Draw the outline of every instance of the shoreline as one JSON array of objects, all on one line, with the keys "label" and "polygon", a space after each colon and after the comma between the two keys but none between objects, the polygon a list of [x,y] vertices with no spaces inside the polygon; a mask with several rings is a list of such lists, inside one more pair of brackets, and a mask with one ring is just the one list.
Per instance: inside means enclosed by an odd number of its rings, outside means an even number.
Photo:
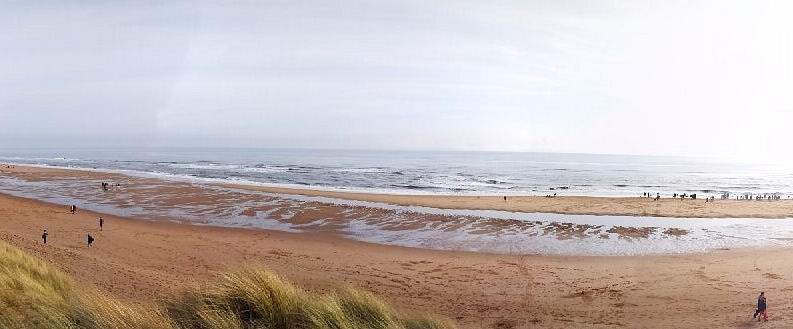
[{"label": "shoreline", "polygon": [[[267,186],[250,184],[239,184],[200,178],[190,179],[185,177],[185,181],[193,183],[198,180],[203,184],[228,188],[278,194],[324,197],[346,200],[373,202],[404,206],[417,206],[444,209],[467,210],[496,210],[527,213],[542,213],[568,215],[594,215],[687,218],[747,218],[780,219],[793,218],[793,200],[787,199],[770,201],[738,200],[717,200],[707,203],[703,200],[662,198],[656,202],[651,198],[633,197],[559,196],[551,198],[540,196],[508,196],[506,201],[500,196],[396,194],[367,193]],[[88,172],[96,176],[109,175],[138,176],[123,170],[104,170],[84,168],[64,168],[48,166],[24,165],[15,165],[14,169],[0,168],[0,172],[30,172],[35,173],[60,172]],[[154,178],[155,174],[149,174],[141,172],[142,176],[155,179],[169,180],[162,177]]]},{"label": "shoreline", "polygon": [[[234,186],[172,181],[117,174],[43,168],[15,167],[0,170],[0,192],[61,204],[76,205],[80,208],[120,216],[168,221],[177,220],[199,225],[332,234],[348,239],[380,244],[439,250],[460,250],[512,255],[608,256],[674,255],[706,252],[722,249],[782,248],[793,246],[793,221],[757,218],[686,218],[598,215],[577,215],[518,212],[507,210],[467,210],[476,206],[492,209],[507,206],[526,206],[525,200],[482,198],[417,198],[409,196],[394,201],[393,196],[371,195],[348,195],[304,196],[298,192],[312,193],[317,191],[253,191]],[[567,209],[579,212],[588,205],[573,197],[560,198],[533,198],[528,201],[546,202],[541,205],[559,208],[559,202],[568,202]],[[681,200],[655,201],[640,198],[640,202],[682,213],[680,207],[692,204]],[[631,206],[622,199],[601,201],[594,206],[611,214],[616,207]],[[444,203],[433,207],[394,205],[400,202],[414,204],[427,201]],[[727,203],[714,203],[705,210],[724,210]],[[693,204],[697,213],[702,214],[702,204]],[[370,198],[386,197],[385,203]],[[466,210],[454,209],[456,204]],[[342,200],[340,196],[357,201]],[[609,205],[602,202],[618,203]]]},{"label": "shoreline", "polygon": [[[775,299],[774,323],[793,324],[793,318],[785,315],[793,312],[793,289],[789,289],[793,263],[793,249],[723,250],[700,254],[656,256],[565,256],[513,255],[433,250],[366,243],[323,232],[299,233],[208,226],[120,217],[80,210],[74,216],[63,206],[36,200],[0,194],[0,238],[50,262],[75,277],[78,283],[130,301],[145,302],[165,293],[177,292],[187,286],[204,282],[226,271],[248,266],[260,266],[271,269],[310,291],[325,292],[347,285],[364,288],[406,310],[432,311],[454,319],[463,328],[497,327],[520,328],[556,328],[573,327],[604,328],[616,326],[641,327],[742,327],[751,323],[743,314],[750,310],[756,290],[764,290]],[[49,229],[51,239],[47,245],[40,244],[39,238],[42,227]],[[85,247],[84,236],[88,232],[97,238],[92,248]],[[105,230],[99,232],[96,221],[98,216],[105,218]]]}]

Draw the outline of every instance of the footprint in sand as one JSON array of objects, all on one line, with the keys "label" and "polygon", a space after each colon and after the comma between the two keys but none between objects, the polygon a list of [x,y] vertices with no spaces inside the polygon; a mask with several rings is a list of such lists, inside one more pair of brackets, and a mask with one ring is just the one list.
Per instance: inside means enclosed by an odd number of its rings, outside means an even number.
[{"label": "footprint in sand", "polygon": [[780,275],[773,273],[765,273],[762,275],[766,278],[771,279],[781,279],[784,278]]}]

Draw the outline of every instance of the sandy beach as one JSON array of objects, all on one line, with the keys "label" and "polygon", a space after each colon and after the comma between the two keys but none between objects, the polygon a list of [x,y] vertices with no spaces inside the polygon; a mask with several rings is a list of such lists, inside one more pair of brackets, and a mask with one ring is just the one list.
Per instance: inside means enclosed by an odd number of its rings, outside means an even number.
[{"label": "sandy beach", "polygon": [[656,201],[651,198],[635,197],[607,197],[559,196],[552,198],[537,196],[509,196],[506,201],[500,196],[403,195],[324,191],[317,190],[225,184],[234,187],[274,193],[295,194],[313,196],[320,196],[352,200],[359,200],[404,205],[422,206],[449,209],[475,209],[566,214],[641,216],[667,217],[736,218],[786,218],[793,217],[793,200],[763,201],[721,200],[706,204],[704,199],[695,200],[687,199],[683,200],[667,197]]},{"label": "sandy beach", "polygon": [[[787,300],[793,295],[793,252],[790,248],[718,250],[712,252],[671,256],[552,256],[433,250],[375,244],[351,240],[343,234],[349,215],[362,216],[390,231],[409,233],[427,226],[440,232],[458,229],[463,221],[471,221],[479,234],[497,236],[523,223],[412,215],[407,217],[392,212],[311,202],[292,203],[258,192],[329,197],[339,199],[437,207],[609,214],[644,214],[650,209],[662,209],[666,215],[694,217],[743,214],[761,217],[788,217],[792,202],[734,201],[652,200],[639,198],[541,197],[488,197],[383,195],[225,185],[216,190],[188,182],[170,182],[111,173],[18,166],[0,169],[1,174],[39,187],[42,197],[55,189],[74,190],[65,199],[100,200],[119,209],[132,209],[126,217],[81,210],[72,216],[65,205],[0,194],[1,238],[44,258],[73,275],[81,283],[131,301],[145,301],[212,278],[222,272],[252,265],[272,269],[312,291],[324,292],[343,285],[354,285],[374,292],[404,309],[436,312],[456,320],[463,328],[636,327],[751,327],[748,317],[757,291],[767,290],[772,304],[773,325],[793,323],[793,318],[786,315],[793,307]],[[247,229],[207,226],[211,222],[185,221],[178,210],[193,209],[191,214],[203,218],[217,217],[242,204],[242,215],[263,212],[301,228],[299,233],[276,231],[253,226]],[[560,240],[584,238],[579,227],[553,224],[550,233]],[[650,236],[640,228],[625,228],[616,235],[618,239],[645,239]],[[103,180],[122,185],[103,192],[96,184]],[[45,227],[50,233],[49,245],[43,246],[38,238]],[[88,232],[97,238],[95,247],[86,248],[84,239]],[[106,218],[105,231],[98,231],[98,216]],[[247,199],[265,201],[263,206],[257,203],[240,203]],[[236,191],[257,190],[250,195]]]},{"label": "sandy beach", "polygon": [[[407,310],[433,311],[455,319],[462,328],[519,328],[620,327],[641,328],[686,327],[754,327],[750,319],[757,291],[764,290],[768,293],[772,321],[762,327],[787,327],[793,324],[793,281],[793,251],[789,249],[750,250],[727,250],[683,256],[601,257],[565,257],[506,255],[407,248],[352,241],[327,232],[295,233],[214,227],[116,217],[85,211],[72,215],[65,206],[3,195],[0,199],[0,238],[51,262],[75,277],[80,283],[128,300],[144,301],[211,278],[221,272],[245,266],[262,266],[276,271],[310,290],[325,291],[343,285],[352,285],[367,289]],[[51,233],[49,242],[45,247],[38,238],[45,227]],[[89,249],[84,245],[87,232],[96,237],[95,246]],[[98,230],[97,219],[100,215],[106,219],[104,232]]]}]

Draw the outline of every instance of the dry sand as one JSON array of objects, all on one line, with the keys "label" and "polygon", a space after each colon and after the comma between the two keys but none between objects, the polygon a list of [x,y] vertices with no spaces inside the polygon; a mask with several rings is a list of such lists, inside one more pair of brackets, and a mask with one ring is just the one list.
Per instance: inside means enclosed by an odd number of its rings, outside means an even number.
[{"label": "dry sand", "polygon": [[[736,250],[681,256],[613,257],[557,257],[501,255],[423,250],[355,242],[325,233],[291,233],[223,228],[121,218],[105,215],[105,230],[99,233],[97,219],[100,214],[83,211],[71,216],[65,206],[0,195],[0,238],[49,261],[74,276],[80,283],[129,300],[145,301],[212,278],[221,272],[251,265],[267,267],[311,290],[325,291],[346,283],[370,290],[405,309],[437,312],[455,319],[464,328],[567,328],[571,327],[682,328],[783,328],[793,326],[793,250]],[[756,294],[761,290],[767,291],[771,322],[762,324],[750,321]],[[87,232],[96,237],[95,246],[89,249],[84,245]],[[44,227],[50,231],[49,244],[43,245],[39,238]]]}]

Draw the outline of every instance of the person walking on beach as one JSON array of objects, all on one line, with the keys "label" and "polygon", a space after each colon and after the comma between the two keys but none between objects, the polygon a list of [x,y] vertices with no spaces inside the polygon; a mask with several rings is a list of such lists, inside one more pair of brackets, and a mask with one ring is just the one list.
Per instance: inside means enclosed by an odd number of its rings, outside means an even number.
[{"label": "person walking on beach", "polygon": [[757,308],[753,316],[753,318],[757,318],[758,322],[761,321],[761,316],[764,321],[768,321],[767,310],[767,301],[765,295],[764,297],[764,292],[761,292],[758,298],[757,303]]},{"label": "person walking on beach", "polygon": [[94,240],[94,239],[89,233],[87,236],[87,246],[90,247],[91,247]]},{"label": "person walking on beach", "polygon": [[47,244],[47,240],[48,234],[46,229],[45,229],[42,235],[42,239],[44,244]]},{"label": "person walking on beach", "polygon": [[75,205],[71,205],[70,209],[71,213],[71,214],[75,214],[77,209]]},{"label": "person walking on beach", "polygon": [[101,217],[99,217],[99,223],[100,231],[104,230],[103,229],[104,219]]}]

